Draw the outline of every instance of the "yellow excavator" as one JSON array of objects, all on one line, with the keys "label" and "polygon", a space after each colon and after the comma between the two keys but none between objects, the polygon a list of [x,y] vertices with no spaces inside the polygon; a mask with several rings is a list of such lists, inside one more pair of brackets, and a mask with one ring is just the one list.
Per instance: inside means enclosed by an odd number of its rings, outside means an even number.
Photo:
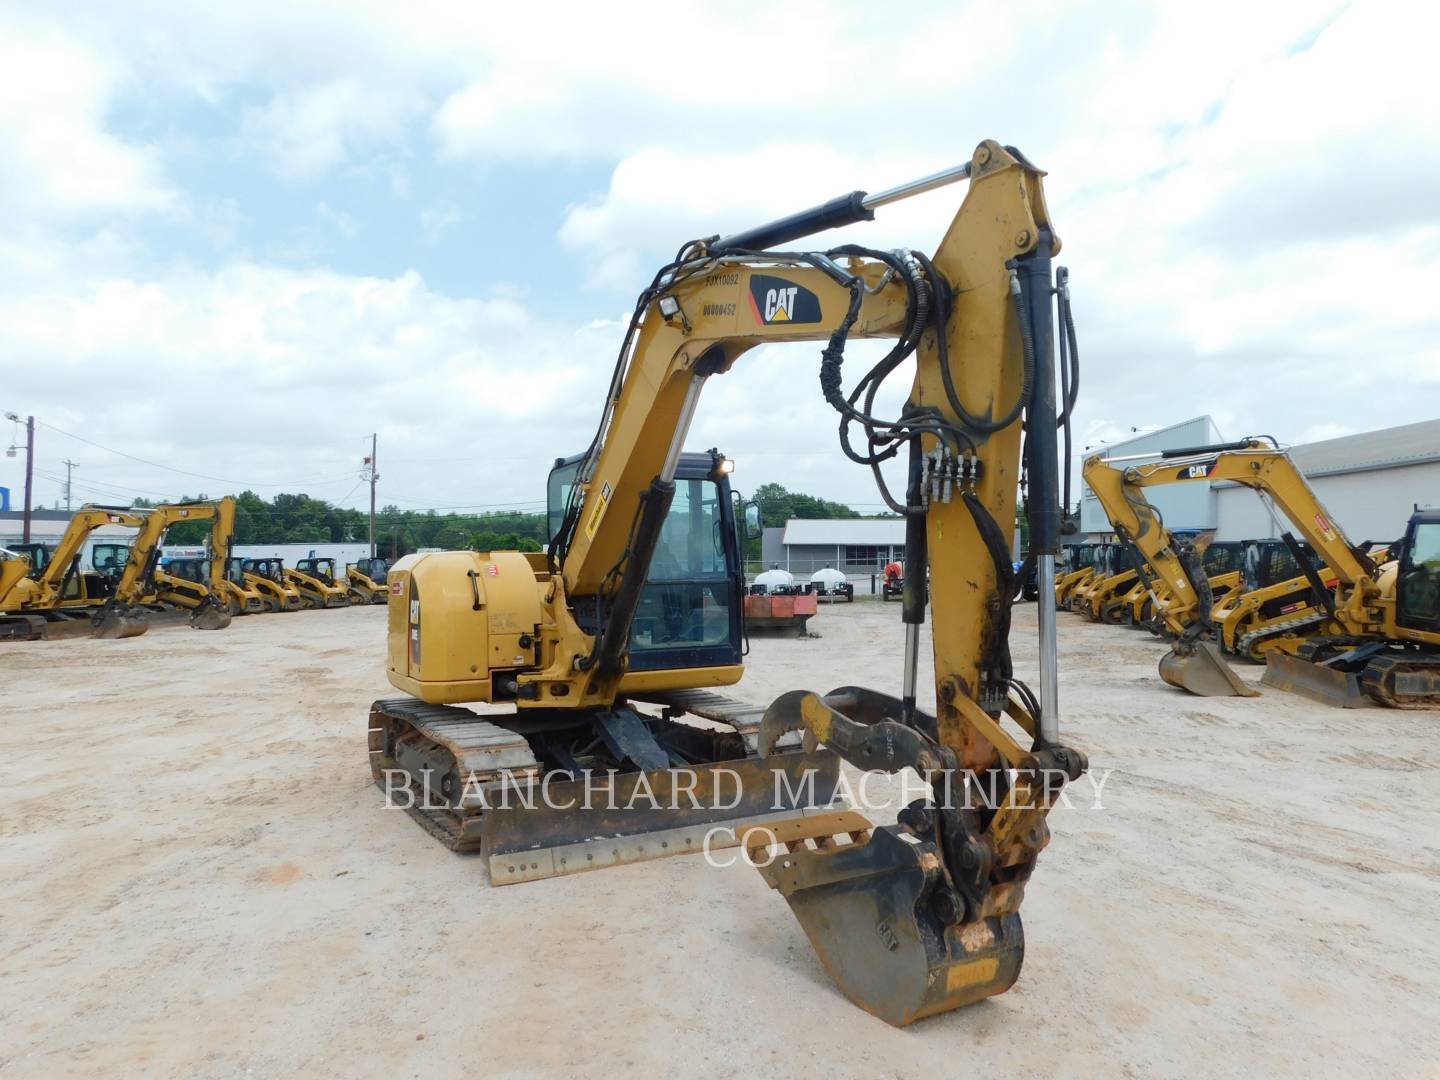
[{"label": "yellow excavator", "polygon": [[1218,633],[1212,619],[1213,598],[1200,554],[1193,545],[1180,542],[1164,524],[1159,511],[1138,493],[1140,469],[1117,467],[1114,460],[1097,453],[1083,461],[1082,476],[1103,507],[1121,544],[1129,550],[1138,575],[1151,592],[1153,613],[1166,635],[1174,638],[1171,650],[1160,660],[1159,673],[1165,682],[1201,696],[1258,696],[1258,692],[1250,687],[1227,665],[1217,646]]},{"label": "yellow excavator", "polygon": [[[1078,368],[1066,273],[1051,266],[1059,244],[1046,209],[1041,172],[1013,148],[986,140],[965,165],[873,196],[859,191],[750,231],[686,243],[641,294],[626,331],[594,439],[578,460],[550,478],[558,520],[546,552],[448,552],[408,555],[389,569],[388,679],[406,695],[373,704],[369,747],[378,784],[415,797],[412,813],[454,846],[483,845],[494,883],[694,850],[717,819],[741,831],[740,814],[789,812],[789,820],[744,830],[745,850],[784,846],[760,872],[788,902],[827,970],[857,1005],[900,1025],[1005,992],[1018,977],[1024,948],[1019,907],[1036,860],[1050,838],[1045,819],[1062,786],[1088,768],[1084,755],[1060,742],[1054,607],[1039,605],[1039,692],[1018,679],[1009,650],[1016,496],[1023,477],[1039,589],[1052,589],[1060,520],[1058,434],[1072,413]],[[760,344],[818,341],[822,395],[840,415],[842,452],[866,468],[897,457],[907,465],[905,491],[881,495],[906,520],[903,662],[898,695],[854,686],[787,693],[760,709],[712,690],[740,680],[738,547],[716,461],[708,477],[685,478],[682,447],[703,388]],[[846,245],[823,251],[797,249],[792,242],[825,229],[871,218],[876,207],[968,177],[968,192],[933,254]],[[825,812],[821,798],[793,798],[804,776],[833,781],[840,758],[864,770],[916,770],[930,785],[894,825],[875,827],[855,812]],[[841,370],[848,341],[888,338],[891,350],[846,390]],[[898,416],[876,416],[877,390],[913,356],[910,398]],[[936,712],[922,709],[917,682],[922,624],[932,626]],[[499,792],[524,782],[544,806],[496,805]],[[479,716],[463,703],[503,706]]]},{"label": "yellow excavator", "polygon": [[[1415,511],[1403,540],[1385,553],[1392,561],[1379,568],[1370,554],[1347,539],[1287,454],[1262,439],[1248,439],[1235,443],[1164,451],[1161,460],[1119,467],[1098,457],[1085,461],[1085,479],[1106,504],[1118,533],[1137,547],[1174,596],[1162,614],[1178,635],[1173,651],[1160,662],[1164,681],[1202,695],[1231,693],[1253,694],[1219,656],[1208,590],[1192,556],[1173,546],[1153,506],[1143,498],[1144,487],[1170,483],[1228,481],[1253,489],[1293,525],[1308,546],[1308,552],[1290,531],[1283,533],[1320,607],[1265,627],[1271,642],[1263,684],[1301,693],[1330,704],[1355,707],[1368,698],[1393,707],[1426,706],[1440,703],[1440,548],[1440,511]],[[1335,586],[1329,589],[1320,574],[1324,568],[1334,575]],[[1227,692],[1223,683],[1240,684]]]},{"label": "yellow excavator", "polygon": [[[232,496],[213,501],[178,504],[162,504],[146,512],[145,520],[130,549],[129,558],[99,616],[95,636],[103,638],[124,638],[144,633],[150,627],[184,619],[195,629],[212,630],[228,627],[232,618],[228,598],[218,584],[223,582],[234,528],[235,502]],[[212,525],[207,544],[209,551],[205,580],[199,582],[168,574],[159,568],[162,543],[167,530],[178,523],[211,521]]]},{"label": "yellow excavator", "polygon": [[387,602],[389,593],[387,579],[388,565],[385,559],[379,557],[361,558],[346,567],[346,581],[352,601],[357,604],[383,604]]},{"label": "yellow excavator", "polygon": [[300,609],[306,605],[298,589],[290,581],[282,558],[278,557],[248,558],[242,560],[242,574],[246,586],[259,593],[267,610],[273,612],[292,611]]},{"label": "yellow excavator", "polygon": [[347,578],[337,572],[335,558],[311,558],[297,560],[295,567],[284,569],[285,580],[298,591],[305,606],[313,608],[328,608],[348,606],[351,602]]},{"label": "yellow excavator", "polygon": [[86,540],[97,529],[110,524],[140,529],[149,511],[88,505],[77,511],[53,550],[41,544],[16,545],[0,554],[0,638],[27,640],[87,636],[95,632],[96,620],[113,594],[113,581],[104,571],[84,570],[81,564]]}]

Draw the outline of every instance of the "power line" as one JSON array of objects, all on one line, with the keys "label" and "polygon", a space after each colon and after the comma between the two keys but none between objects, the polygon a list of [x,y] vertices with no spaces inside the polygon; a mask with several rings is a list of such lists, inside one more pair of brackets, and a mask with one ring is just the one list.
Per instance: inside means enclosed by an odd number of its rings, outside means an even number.
[{"label": "power line", "polygon": [[[152,467],[187,476],[246,487],[288,487],[306,483],[314,483],[327,478],[316,478],[305,480],[278,482],[250,482],[204,474],[176,468],[146,459],[109,447],[42,421],[36,420],[37,424],[55,432],[109,453]],[[350,474],[345,474],[344,478],[348,478]]]}]

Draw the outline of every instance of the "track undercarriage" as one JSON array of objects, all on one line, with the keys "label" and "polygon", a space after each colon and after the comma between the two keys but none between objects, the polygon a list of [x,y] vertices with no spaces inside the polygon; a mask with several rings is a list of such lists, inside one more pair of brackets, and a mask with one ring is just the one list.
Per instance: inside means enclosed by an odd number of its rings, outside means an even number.
[{"label": "track undercarriage", "polygon": [[[596,710],[530,710],[480,715],[464,708],[429,704],[410,698],[386,699],[372,704],[369,742],[373,775],[391,807],[402,808],[452,851],[484,854],[493,884],[511,884],[737,844],[744,827],[793,819],[832,802],[838,779],[839,760],[830,752],[800,749],[797,735],[778,757],[760,759],[755,752],[761,710],[707,691],[685,691],[650,699],[664,706],[664,716],[647,715],[627,703]],[[703,726],[676,718],[686,712],[700,716]]]}]

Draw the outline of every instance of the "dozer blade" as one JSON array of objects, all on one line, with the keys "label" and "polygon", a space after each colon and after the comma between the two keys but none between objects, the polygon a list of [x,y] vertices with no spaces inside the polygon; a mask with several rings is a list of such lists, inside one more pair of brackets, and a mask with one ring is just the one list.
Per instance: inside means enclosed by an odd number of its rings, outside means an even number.
[{"label": "dozer blade", "polygon": [[1266,669],[1261,680],[1263,685],[1291,692],[1334,707],[1345,708],[1363,707],[1370,702],[1361,687],[1359,675],[1315,663],[1281,651],[1273,651],[1266,654]]},{"label": "dozer blade", "polygon": [[1208,697],[1240,696],[1245,697],[1260,696],[1259,692],[1247,685],[1226,662],[1213,642],[1195,641],[1184,645],[1176,644],[1159,662],[1159,674],[1165,682],[1199,696]]},{"label": "dozer blade", "polygon": [[[532,800],[512,799],[509,808],[493,804],[480,817],[481,848],[486,854],[492,885],[531,881],[682,854],[693,854],[737,846],[748,827],[790,820],[805,813],[805,801],[827,806],[835,794],[839,763],[832,753],[790,753],[779,758],[735,760],[683,769],[661,769],[550,783],[543,799],[537,785]],[[789,799],[787,791],[802,791],[802,800]]]},{"label": "dozer blade", "polygon": [[871,831],[870,823],[856,812],[816,815],[746,832],[745,849],[768,883],[784,896],[826,970],[849,999],[874,1016],[898,1027],[1005,992],[1017,979],[1023,959],[1023,931],[1018,913],[963,924],[941,925],[926,900],[944,876],[935,844],[893,826]]},{"label": "dozer blade", "polygon": [[134,610],[112,609],[105,612],[97,619],[91,637],[109,640],[128,638],[143,635],[149,628],[150,622],[145,612]]},{"label": "dozer blade", "polygon": [[670,856],[735,846],[747,826],[794,818],[833,803],[839,779],[839,759],[827,750],[789,751],[763,758],[751,756],[740,733],[708,730],[619,709],[562,719],[571,727],[612,746],[630,767],[548,771],[533,750],[556,732],[557,717],[548,721],[503,714],[476,715],[463,708],[390,698],[373,704],[369,739],[372,773],[391,806],[404,809],[445,846],[459,853],[483,852],[493,885],[519,883]]}]

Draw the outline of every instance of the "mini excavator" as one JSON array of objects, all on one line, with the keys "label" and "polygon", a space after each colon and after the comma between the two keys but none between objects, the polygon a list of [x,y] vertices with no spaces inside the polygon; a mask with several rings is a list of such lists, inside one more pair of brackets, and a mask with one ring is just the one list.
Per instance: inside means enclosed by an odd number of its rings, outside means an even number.
[{"label": "mini excavator", "polygon": [[19,545],[0,554],[0,639],[51,639],[93,635],[98,620],[113,592],[113,581],[103,570],[83,570],[81,563],[86,540],[98,529],[112,524],[137,529],[143,526],[149,511],[87,505],[75,513],[53,551],[42,544]]},{"label": "mini excavator", "polygon": [[[228,496],[215,501],[159,505],[144,512],[146,518],[132,544],[127,561],[96,620],[96,638],[125,638],[145,633],[150,626],[185,620],[195,629],[212,630],[229,627],[232,617],[229,601],[222,588],[234,530],[236,500]],[[209,551],[201,581],[188,581],[177,576],[164,574],[158,569],[163,540],[167,530],[178,523],[211,521],[212,525],[207,541]]]},{"label": "mini excavator", "polygon": [[[1417,510],[1408,523],[1405,538],[1387,549],[1382,567],[1368,551],[1351,543],[1287,454],[1263,439],[1163,451],[1159,461],[1120,465],[1126,459],[1089,458],[1083,467],[1086,480],[1105,505],[1117,534],[1134,546],[1172,595],[1159,611],[1176,635],[1175,645],[1159,664],[1164,681],[1202,696],[1255,695],[1219,656],[1209,586],[1194,554],[1174,542],[1142,490],[1155,485],[1226,480],[1256,490],[1278,520],[1287,519],[1301,538],[1286,529],[1281,536],[1308,581],[1315,602],[1253,631],[1267,637],[1265,685],[1297,692],[1329,704],[1350,708],[1370,700],[1394,707],[1427,707],[1440,703],[1440,510]],[[1252,644],[1242,635],[1233,651],[1247,654]]]},{"label": "mini excavator", "polygon": [[[693,849],[715,816],[704,797],[658,809],[568,804],[591,781],[623,803],[643,785],[664,800],[688,771],[688,792],[709,795],[725,768],[744,788],[729,816],[748,852],[773,839],[784,850],[760,872],[788,904],[843,993],[872,1014],[898,1026],[1002,993],[1017,980],[1024,950],[1019,907],[1038,856],[1050,838],[1045,818],[1064,784],[1084,774],[1086,757],[1060,740],[1054,607],[1039,604],[1039,692],[1017,677],[1009,649],[1016,497],[1023,481],[1040,590],[1052,590],[1060,521],[1058,445],[1078,389],[1078,361],[1066,272],[1051,263],[1060,246],[1046,207],[1041,172],[1014,148],[986,140],[964,165],[875,195],[855,192],[755,229],[686,243],[640,295],[625,334],[594,438],[566,476],[552,476],[558,520],[545,552],[438,552],[403,557],[389,570],[388,679],[407,696],[374,702],[369,745],[377,783],[427,801],[410,808],[424,826],[458,850],[486,850],[492,882],[505,883]],[[906,524],[899,693],[856,687],[789,691],[761,710],[714,691],[739,680],[737,541],[719,457],[681,453],[703,388],[764,343],[820,342],[819,389],[838,415],[842,453],[874,472],[885,500]],[[964,180],[969,189],[933,254],[862,247],[794,248],[795,240],[871,218],[879,206]],[[823,805],[841,759],[865,770],[917,770],[930,790],[885,827]],[[842,372],[847,342],[859,338],[889,339],[891,350],[847,391]],[[519,777],[550,781],[546,806],[499,808],[485,796]],[[913,387],[899,416],[875,415],[881,382],[913,357]],[[936,710],[924,709],[917,684],[922,623],[932,625]],[[791,792],[805,771],[819,776],[819,795],[775,810],[777,773]],[[904,463],[905,491],[892,494],[879,465]],[[770,831],[743,825],[763,810]],[[651,581],[663,558],[681,567]]]}]

